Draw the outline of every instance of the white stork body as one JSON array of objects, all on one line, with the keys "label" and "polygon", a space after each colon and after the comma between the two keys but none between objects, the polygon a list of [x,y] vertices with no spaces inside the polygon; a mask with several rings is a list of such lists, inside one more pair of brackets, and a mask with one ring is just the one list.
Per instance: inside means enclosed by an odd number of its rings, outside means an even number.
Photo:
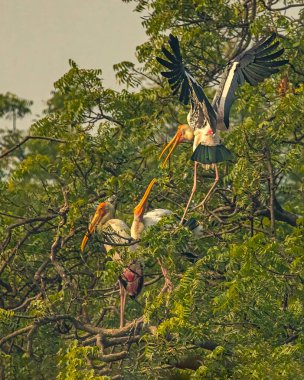
[{"label": "white stork body", "polygon": [[[143,224],[142,231],[143,233],[144,229],[148,228],[155,225],[159,222],[160,222],[162,218],[172,215],[174,215],[172,211],[168,209],[153,209],[153,210],[146,212],[143,216]],[[196,238],[200,238],[203,234],[203,229],[202,225],[196,222],[194,228],[190,229],[191,232]],[[140,238],[139,234],[137,238],[135,238],[136,234],[134,230],[132,233],[132,229],[135,229],[136,222],[134,220],[131,229],[131,234],[136,240]]]},{"label": "white stork body", "polygon": [[170,210],[166,209],[155,209],[145,213],[143,217],[143,221],[145,226],[145,228],[147,228],[151,226],[156,225],[163,217],[168,216],[173,214],[174,213]]},{"label": "white stork body", "polygon": [[[97,225],[97,231],[106,233],[106,239],[110,242],[113,238],[113,244],[122,244],[122,245],[130,243],[132,240],[130,229],[126,224],[126,223],[119,219],[110,219],[103,225]],[[113,245],[109,244],[103,244],[107,252],[113,248]],[[136,248],[138,244],[134,244],[127,247],[133,252]]]}]

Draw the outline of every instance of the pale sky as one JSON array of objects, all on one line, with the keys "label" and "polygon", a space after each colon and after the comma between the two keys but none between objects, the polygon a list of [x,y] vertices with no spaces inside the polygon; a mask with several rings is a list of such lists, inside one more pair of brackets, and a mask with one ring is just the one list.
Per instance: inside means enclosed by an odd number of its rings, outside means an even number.
[{"label": "pale sky", "polygon": [[[17,121],[17,128],[28,128],[37,114],[41,114],[45,101],[49,98],[54,82],[58,79],[69,69],[68,62],[69,58],[73,59],[81,68],[101,68],[105,86],[118,88],[112,66],[116,63],[126,60],[136,62],[135,53],[135,47],[147,39],[141,23],[140,14],[133,12],[134,4],[127,4],[119,0],[0,0],[0,33],[2,42],[0,46],[0,93],[11,92],[22,98],[33,100],[32,115]],[[12,121],[0,118],[0,128],[12,127]]]}]

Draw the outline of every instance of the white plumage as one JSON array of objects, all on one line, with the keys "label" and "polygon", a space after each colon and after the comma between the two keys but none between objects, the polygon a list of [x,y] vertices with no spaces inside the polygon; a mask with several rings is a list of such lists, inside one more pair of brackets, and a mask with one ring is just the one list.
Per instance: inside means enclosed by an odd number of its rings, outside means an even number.
[{"label": "white plumage", "polygon": [[163,217],[168,216],[173,214],[174,213],[170,210],[166,209],[155,209],[148,212],[143,215],[143,222],[145,226],[145,228],[147,228],[151,226],[156,225]]}]

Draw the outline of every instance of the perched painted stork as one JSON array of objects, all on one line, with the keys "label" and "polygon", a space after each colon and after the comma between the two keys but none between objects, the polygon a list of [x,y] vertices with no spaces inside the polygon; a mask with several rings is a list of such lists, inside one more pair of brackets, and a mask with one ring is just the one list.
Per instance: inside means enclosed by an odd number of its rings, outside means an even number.
[{"label": "perched painted stork", "polygon": [[[136,240],[141,239],[142,234],[145,229],[155,225],[163,218],[167,216],[174,215],[172,211],[168,209],[154,209],[150,211],[146,212],[148,198],[153,187],[156,182],[154,177],[149,184],[141,200],[138,205],[134,209],[134,217],[133,222],[131,228],[131,236]],[[200,238],[203,234],[203,227],[195,219],[191,218],[190,220],[182,222],[186,228],[187,227],[196,238]],[[160,266],[165,280],[164,288],[161,291],[162,294],[165,290],[172,291],[172,284],[167,269],[159,259],[158,261]]]},{"label": "perched painted stork", "polygon": [[[101,202],[98,206],[94,215],[89,225],[88,230],[83,239],[81,245],[81,251],[83,252],[89,237],[93,234],[95,230],[103,234],[107,240],[107,242],[104,246],[107,252],[112,249],[117,249],[117,246],[122,245],[126,245],[126,249],[133,251],[137,249],[137,244],[129,245],[133,241],[129,228],[122,220],[114,218],[115,212],[114,206],[108,202]],[[135,298],[142,290],[144,280],[143,273],[143,269],[141,263],[134,259],[123,271],[122,275],[119,276],[120,294],[120,329],[124,324],[124,313],[126,298],[128,294],[131,298]],[[121,255],[116,251],[113,256],[113,260],[122,263]]]},{"label": "perched painted stork", "polygon": [[[131,234],[133,238],[137,240],[140,239],[142,234],[145,229],[151,226],[155,225],[164,217],[172,214],[172,210],[162,209],[155,209],[146,213],[145,212],[148,198],[153,186],[157,182],[154,177],[150,182],[141,200],[138,205],[134,209],[134,217],[133,222],[131,228]],[[172,284],[169,277],[167,268],[164,267],[160,260],[157,260],[160,266],[165,280],[165,284],[161,292],[164,292],[167,288],[170,292],[172,289]]]},{"label": "perched painted stork", "polygon": [[179,142],[193,141],[193,153],[190,159],[194,161],[194,181],[192,191],[182,218],[181,223],[186,214],[193,196],[196,190],[197,168],[198,163],[212,167],[215,171],[215,178],[214,182],[201,203],[197,207],[202,206],[207,200],[219,179],[217,163],[232,160],[232,154],[220,141],[218,130],[227,130],[229,126],[229,113],[236,96],[236,91],[245,81],[254,86],[273,74],[278,72],[280,67],[286,64],[288,60],[276,60],[283,54],[284,48],[277,50],[279,42],[274,42],[277,34],[273,33],[270,37],[263,39],[253,47],[237,56],[228,63],[218,90],[211,105],[202,87],[192,75],[183,60],[180,50],[178,39],[170,33],[169,38],[169,45],[172,52],[163,47],[162,51],[167,60],[156,56],[159,63],[168,70],[160,73],[167,78],[174,94],[179,94],[179,100],[186,105],[190,102],[190,111],[187,117],[188,125],[181,125],[173,138],[163,150],[160,157],[171,147],[166,158],[163,163],[163,167]]}]

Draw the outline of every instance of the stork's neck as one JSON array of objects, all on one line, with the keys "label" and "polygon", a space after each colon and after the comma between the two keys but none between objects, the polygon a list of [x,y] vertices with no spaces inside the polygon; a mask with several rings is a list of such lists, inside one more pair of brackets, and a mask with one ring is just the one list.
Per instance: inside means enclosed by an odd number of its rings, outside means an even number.
[{"label": "stork's neck", "polygon": [[145,227],[142,215],[138,216],[139,215],[134,215],[134,217],[131,228],[131,237],[136,240],[139,240]]},{"label": "stork's neck", "polygon": [[102,230],[108,221],[115,218],[115,210],[114,206],[110,203],[107,202],[107,206],[106,204],[107,209],[106,213],[104,215],[101,219],[99,223],[98,222],[97,230]]}]

